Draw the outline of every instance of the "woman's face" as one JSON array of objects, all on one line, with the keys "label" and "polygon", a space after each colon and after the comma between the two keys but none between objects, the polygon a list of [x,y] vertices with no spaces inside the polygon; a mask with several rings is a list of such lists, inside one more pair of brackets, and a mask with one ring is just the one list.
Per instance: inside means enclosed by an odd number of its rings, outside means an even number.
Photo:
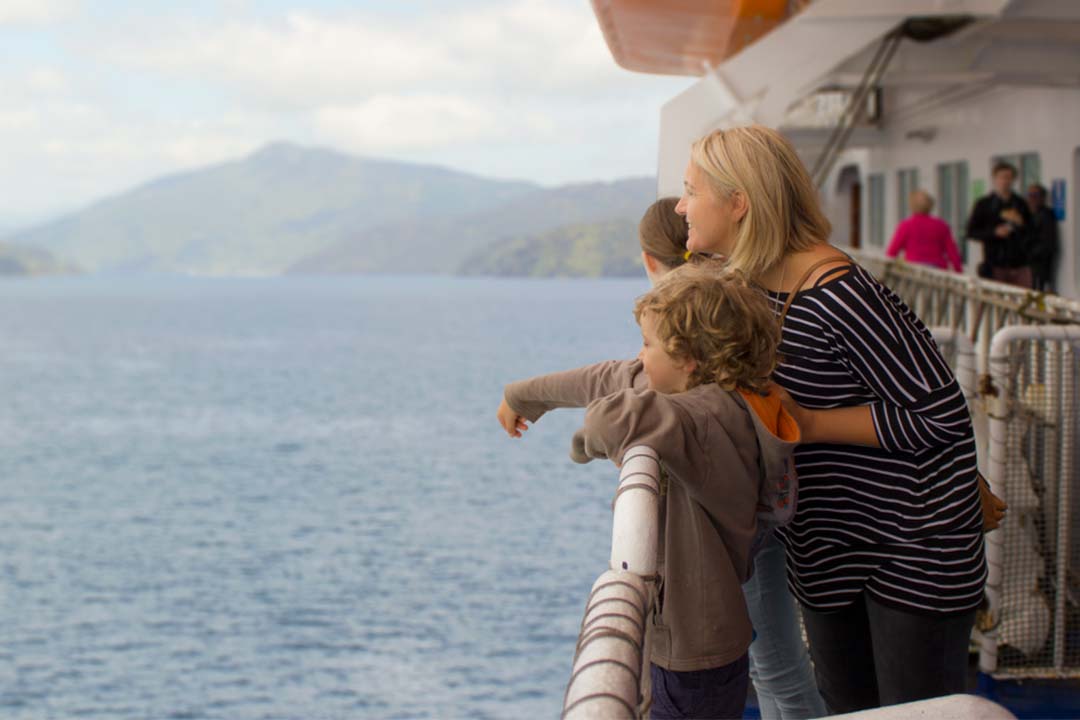
[{"label": "woman's face", "polygon": [[675,209],[677,213],[686,217],[689,230],[687,248],[693,252],[729,255],[733,249],[738,222],[746,212],[738,195],[720,196],[715,193],[703,170],[690,160],[684,178],[684,192]]}]

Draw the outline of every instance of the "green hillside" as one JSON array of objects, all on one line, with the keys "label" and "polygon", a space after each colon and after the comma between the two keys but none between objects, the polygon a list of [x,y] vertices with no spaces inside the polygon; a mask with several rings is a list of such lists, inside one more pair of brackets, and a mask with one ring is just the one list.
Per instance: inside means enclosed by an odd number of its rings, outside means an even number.
[{"label": "green hillside", "polygon": [[492,243],[476,252],[464,261],[458,270],[461,274],[539,277],[557,277],[643,276],[636,221],[623,219],[604,222],[568,225],[542,234]]},{"label": "green hillside", "polygon": [[[609,221],[636,224],[644,210],[655,198],[655,181],[650,178],[633,178],[611,182],[584,183],[530,191],[485,210],[455,215],[426,214],[419,218],[358,230],[347,239],[293,265],[289,271],[299,273],[407,272],[453,273],[458,271],[464,259],[473,257],[478,250],[538,235],[571,225],[605,223]],[[636,245],[636,230],[627,236],[630,245]]]},{"label": "green hillside", "polygon": [[442,168],[352,157],[338,152],[280,143],[268,146],[245,158],[156,180],[44,225],[16,232],[5,239],[13,243],[44,248],[91,271],[141,271],[207,274],[274,274],[310,255],[352,236],[366,228],[428,216],[478,212],[535,190],[537,186],[522,182],[491,180]]},{"label": "green hillside", "polygon": [[58,260],[49,252],[36,248],[32,248],[0,243],[0,276],[48,275],[53,274],[65,274],[77,272],[77,268]]}]

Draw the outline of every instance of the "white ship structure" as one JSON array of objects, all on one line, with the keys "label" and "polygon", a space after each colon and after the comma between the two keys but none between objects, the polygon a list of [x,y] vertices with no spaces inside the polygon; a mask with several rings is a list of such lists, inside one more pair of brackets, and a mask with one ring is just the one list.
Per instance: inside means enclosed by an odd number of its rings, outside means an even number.
[{"label": "white ship structure", "polygon": [[[930,329],[966,392],[975,424],[980,468],[1011,508],[1002,528],[986,535],[989,576],[986,603],[971,642],[978,659],[977,695],[960,696],[862,713],[858,717],[1040,717],[1080,717],[1080,512],[1080,427],[1080,52],[1080,0],[592,0],[593,8],[614,60],[629,70],[699,77],[691,87],[661,106],[657,196],[679,196],[692,141],[717,128],[758,122],[778,129],[792,141],[813,173],[835,232],[831,239],[900,295]],[[636,482],[634,491],[617,494],[611,569],[598,580],[587,606],[565,708],[565,717],[635,717],[647,711],[648,646],[643,629],[651,592],[649,563],[637,571],[620,557],[649,550],[635,546],[656,526],[646,484]],[[1061,240],[1052,294],[977,278],[983,246],[964,237],[973,202],[990,191],[991,167],[1003,159],[1019,169],[1017,192],[1036,182],[1049,188]],[[964,273],[953,273],[887,259],[884,252],[895,226],[909,214],[906,200],[913,189],[925,189],[937,199],[936,214],[950,225],[964,257]]]}]

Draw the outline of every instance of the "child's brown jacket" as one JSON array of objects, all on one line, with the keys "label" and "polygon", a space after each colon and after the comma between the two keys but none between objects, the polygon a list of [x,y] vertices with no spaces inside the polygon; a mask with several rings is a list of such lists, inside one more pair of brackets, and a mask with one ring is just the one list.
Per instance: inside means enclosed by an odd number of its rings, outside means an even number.
[{"label": "child's brown jacket", "polygon": [[669,670],[686,671],[714,668],[739,660],[751,642],[751,628],[741,588],[750,571],[750,548],[754,537],[760,481],[759,461],[790,457],[799,431],[774,396],[753,399],[754,411],[741,395],[709,383],[681,393],[663,394],[648,390],[640,361],[608,361],[576,370],[541,376],[507,385],[504,398],[515,412],[533,422],[553,408],[588,406],[584,426],[575,437],[575,460],[606,457],[618,461],[631,446],[646,445],[657,451],[670,480],[666,495],[661,498],[659,559],[661,579],[659,600],[651,618],[652,662]]}]

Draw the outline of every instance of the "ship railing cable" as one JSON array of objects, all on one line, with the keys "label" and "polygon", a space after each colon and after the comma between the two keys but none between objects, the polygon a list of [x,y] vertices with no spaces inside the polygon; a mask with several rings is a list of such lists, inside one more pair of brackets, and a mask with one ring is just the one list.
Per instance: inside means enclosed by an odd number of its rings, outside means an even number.
[{"label": "ship railing cable", "polygon": [[568,720],[587,718],[638,718],[647,716],[649,707],[649,649],[647,645],[647,626],[656,592],[659,531],[659,498],[661,490],[661,473],[658,453],[646,446],[634,446],[625,453],[620,470],[620,483],[613,500],[612,544],[609,569],[596,580],[587,599],[576,648],[571,675],[565,692],[562,717]]}]

